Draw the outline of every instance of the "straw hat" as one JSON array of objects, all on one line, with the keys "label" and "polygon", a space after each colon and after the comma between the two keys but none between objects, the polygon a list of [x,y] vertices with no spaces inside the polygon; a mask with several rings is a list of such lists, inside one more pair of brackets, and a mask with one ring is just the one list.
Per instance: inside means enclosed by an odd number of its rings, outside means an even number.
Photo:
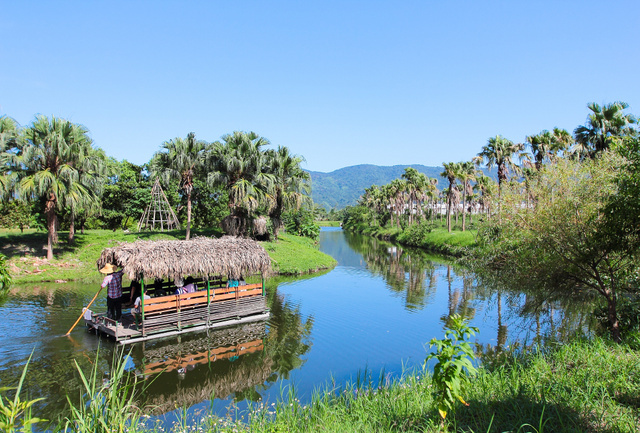
[{"label": "straw hat", "polygon": [[117,268],[117,267],[109,263],[108,263],[98,271],[104,274],[110,274],[115,272]]}]

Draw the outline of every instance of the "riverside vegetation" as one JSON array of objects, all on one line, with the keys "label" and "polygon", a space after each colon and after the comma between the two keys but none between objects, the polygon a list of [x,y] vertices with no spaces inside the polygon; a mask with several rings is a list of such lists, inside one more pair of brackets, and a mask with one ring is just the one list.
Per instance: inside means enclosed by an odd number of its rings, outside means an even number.
[{"label": "riverside vegetation", "polygon": [[575,341],[567,345],[548,347],[543,350],[526,351],[516,348],[500,354],[499,359],[486,357],[473,378],[464,380],[463,390],[466,404],[451,405],[451,415],[443,418],[438,411],[444,387],[425,369],[405,373],[401,379],[388,381],[382,371],[376,381],[370,371],[362,372],[356,381],[342,386],[330,383],[315,392],[310,402],[302,403],[296,398],[295,389],[285,389],[277,402],[259,401],[245,413],[219,417],[209,413],[199,417],[196,425],[188,424],[186,419],[180,420],[170,429],[153,423],[134,403],[135,377],[126,373],[121,361],[114,361],[109,382],[97,377],[96,370],[84,371],[77,368],[85,386],[79,396],[67,396],[72,413],[65,419],[44,421],[33,418],[28,409],[32,401],[22,395],[19,384],[16,390],[0,389],[0,424],[5,432],[13,433],[35,423],[37,428],[47,427],[54,432],[185,432],[303,432],[316,431],[339,432],[433,432],[449,431],[476,432],[636,432],[639,426],[637,397],[640,386],[640,353],[631,346],[595,338],[589,341]]}]

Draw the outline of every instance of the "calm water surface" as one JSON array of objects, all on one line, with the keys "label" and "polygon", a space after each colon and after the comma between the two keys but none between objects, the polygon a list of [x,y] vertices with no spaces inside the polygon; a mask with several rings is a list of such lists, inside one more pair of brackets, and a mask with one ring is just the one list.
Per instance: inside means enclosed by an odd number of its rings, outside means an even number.
[{"label": "calm water surface", "polygon": [[[36,408],[36,415],[52,420],[65,415],[66,395],[77,396],[81,389],[74,361],[87,372],[97,362],[101,374],[108,374],[112,356],[125,356],[127,368],[149,386],[138,402],[154,417],[169,425],[181,415],[177,407],[188,407],[190,417],[211,409],[219,415],[227,414],[231,404],[243,410],[252,401],[273,402],[293,386],[300,400],[308,400],[313,391],[333,381],[340,384],[353,380],[366,369],[376,379],[382,370],[389,377],[397,377],[405,370],[421,366],[427,353],[429,339],[442,336],[448,317],[453,313],[462,314],[481,330],[475,340],[479,352],[494,352],[509,344],[538,342],[544,334],[560,337],[574,329],[584,328],[584,315],[553,308],[526,318],[519,313],[526,296],[515,291],[503,292],[479,286],[473,274],[440,259],[374,239],[348,234],[339,229],[328,228],[321,231],[320,249],[338,260],[337,268],[321,275],[268,283],[268,300],[272,315],[269,321],[133,345],[130,355],[117,353],[112,342],[89,333],[79,325],[68,338],[63,336],[95,293],[98,284],[64,284],[14,287],[9,298],[0,305],[0,386],[15,386],[27,360],[33,352],[25,387],[30,397],[45,397],[44,403]],[[100,298],[93,310],[106,310],[105,300]]]}]

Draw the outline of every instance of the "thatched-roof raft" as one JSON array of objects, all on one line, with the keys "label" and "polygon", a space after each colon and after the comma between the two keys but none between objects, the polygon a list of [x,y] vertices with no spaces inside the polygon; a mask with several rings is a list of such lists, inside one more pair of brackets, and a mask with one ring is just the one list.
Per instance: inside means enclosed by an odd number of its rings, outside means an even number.
[{"label": "thatched-roof raft", "polygon": [[132,280],[143,277],[147,280],[162,278],[174,279],[188,276],[210,278],[220,275],[235,279],[250,275],[259,274],[265,275],[269,273],[271,265],[269,255],[258,242],[245,238],[226,236],[218,239],[199,237],[187,241],[175,240],[146,241],[142,239],[132,243],[123,243],[118,246],[104,249],[97,263],[98,269],[109,263],[123,268],[125,274]]}]

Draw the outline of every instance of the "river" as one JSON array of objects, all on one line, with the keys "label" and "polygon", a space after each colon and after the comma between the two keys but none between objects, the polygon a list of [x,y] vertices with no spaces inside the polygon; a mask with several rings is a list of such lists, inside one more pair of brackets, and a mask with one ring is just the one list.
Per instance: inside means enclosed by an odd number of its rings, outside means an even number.
[{"label": "river", "polygon": [[[16,385],[27,359],[32,356],[24,388],[28,396],[45,398],[34,409],[35,415],[52,420],[66,415],[66,394],[76,399],[82,389],[75,363],[87,373],[96,364],[100,375],[107,377],[113,356],[125,357],[126,367],[147,387],[138,398],[147,413],[168,427],[184,415],[180,408],[186,407],[187,418],[212,410],[219,415],[245,409],[250,402],[272,403],[293,388],[299,400],[308,401],[315,389],[332,384],[341,385],[367,373],[374,381],[382,376],[387,379],[399,377],[404,371],[421,367],[428,351],[429,339],[442,337],[449,316],[454,313],[461,314],[480,330],[473,340],[480,356],[488,356],[511,345],[527,345],[565,338],[569,333],[586,329],[586,316],[578,311],[569,313],[555,306],[534,314],[520,313],[527,297],[513,289],[507,292],[480,286],[472,273],[440,258],[371,238],[346,233],[339,229],[325,228],[320,233],[320,249],[339,261],[335,269],[317,275],[268,281],[267,295],[271,316],[269,321],[133,345],[130,352],[120,353],[111,341],[97,337],[78,326],[68,338],[63,336],[95,293],[98,284],[79,283],[14,286],[10,295],[0,306],[0,387]],[[102,298],[93,309],[100,311],[107,308]]]}]

